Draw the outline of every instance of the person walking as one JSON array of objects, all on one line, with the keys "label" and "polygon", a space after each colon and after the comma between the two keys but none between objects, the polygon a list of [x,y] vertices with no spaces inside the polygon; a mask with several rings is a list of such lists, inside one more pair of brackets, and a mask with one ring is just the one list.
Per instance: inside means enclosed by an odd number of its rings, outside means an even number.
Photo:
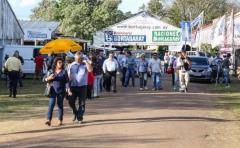
[{"label": "person walking", "polygon": [[126,57],[124,61],[124,65],[126,65],[127,69],[125,77],[124,87],[127,87],[129,84],[130,77],[132,80],[132,84],[133,88],[135,85],[135,66],[136,64],[135,59],[132,55],[131,51],[129,51],[126,53]]},{"label": "person walking", "polygon": [[72,94],[69,88],[69,80],[67,72],[64,68],[64,61],[62,58],[58,57],[54,60],[53,64],[52,69],[48,71],[47,75],[44,78],[44,82],[46,82],[50,84],[50,85],[49,103],[47,117],[47,121],[44,123],[48,126],[51,126],[52,117],[53,111],[56,103],[57,101],[58,109],[58,118],[59,122],[58,124],[60,127],[63,123],[63,119],[64,109],[63,105],[64,99],[66,93],[71,96]]},{"label": "person walking", "polygon": [[176,75],[176,70],[177,72],[176,65],[177,54],[175,54],[170,57],[170,58],[168,69],[171,69],[172,71],[172,75],[171,73],[172,77],[172,88],[175,92],[176,88],[176,83],[175,85],[176,81],[177,80],[175,80],[177,76]]},{"label": "person walking", "polygon": [[145,58],[145,54],[141,54],[140,59],[140,60],[137,64],[137,73],[139,77],[140,83],[140,88],[139,90],[141,91],[145,89],[146,90],[148,90],[147,86],[148,74],[148,62]]},{"label": "person walking", "polygon": [[5,68],[7,72],[8,76],[9,83],[8,87],[9,85],[9,97],[11,97],[16,98],[17,92],[17,85],[19,81],[19,77],[21,72],[22,72],[22,66],[21,62],[18,58],[18,54],[15,52],[13,55],[13,57],[8,58],[5,64]]},{"label": "person walking", "polygon": [[164,73],[167,73],[167,71],[169,64],[170,58],[168,52],[165,52],[164,59]]},{"label": "person walking", "polygon": [[222,66],[223,70],[224,81],[226,88],[229,88],[230,86],[230,78],[229,74],[230,70],[231,62],[230,63],[231,54],[227,54],[222,62]]},{"label": "person walking", "polygon": [[[17,58],[21,61],[22,67],[24,64],[24,60],[22,56],[20,54],[18,50],[16,50],[15,53],[17,56]],[[22,76],[23,78],[23,74],[21,71],[19,74],[19,86],[22,87],[23,87]]]},{"label": "person walking", "polygon": [[183,46],[182,51],[177,61],[177,67],[179,70],[179,79],[180,87],[179,91],[182,92],[188,92],[189,76],[189,72],[191,68],[191,61],[189,57],[187,55],[186,51],[185,46]]},{"label": "person walking", "polygon": [[157,53],[155,53],[154,52],[153,57],[150,61],[149,63],[149,67],[152,77],[153,85],[153,89],[151,90],[161,90],[162,88],[161,83],[161,79],[160,79],[162,71],[162,69],[161,60],[157,57]]},{"label": "person walking", "polygon": [[94,98],[98,98],[100,97],[101,87],[101,80],[103,76],[103,70],[102,68],[103,64],[99,58],[99,55],[94,55],[92,59],[93,67],[93,73],[95,78],[94,81],[94,88],[93,95],[94,93]]},{"label": "person walking", "polygon": [[[92,95],[93,93],[93,89],[95,77],[93,71],[92,72],[88,72],[88,79],[87,94],[87,98],[88,100],[92,100],[93,99]],[[95,60],[95,56],[93,52],[92,51],[89,55],[89,60],[91,60],[91,65],[93,68],[94,71],[93,62]]]},{"label": "person walking", "polygon": [[39,80],[41,78],[42,79],[43,72],[44,66],[44,57],[39,53],[34,60],[35,62],[35,75],[34,79],[37,80]]},{"label": "person walking", "polygon": [[[87,95],[87,90],[88,76],[88,72],[92,72],[93,70],[91,65],[91,61],[87,60],[81,52],[77,52],[75,55],[75,62],[72,63],[70,67],[70,74],[69,78],[70,82],[70,89],[72,93],[72,95],[69,99],[69,104],[72,109],[74,117],[73,120],[74,121],[78,120],[79,123],[82,123],[84,114],[85,112],[85,103]],[[78,98],[78,109],[77,111],[76,102]]]},{"label": "person walking", "polygon": [[117,60],[114,57],[114,53],[112,52],[109,53],[109,58],[104,61],[103,66],[102,68],[105,76],[105,79],[106,91],[109,92],[112,90],[115,94],[117,92],[116,87],[116,74],[119,67]]}]

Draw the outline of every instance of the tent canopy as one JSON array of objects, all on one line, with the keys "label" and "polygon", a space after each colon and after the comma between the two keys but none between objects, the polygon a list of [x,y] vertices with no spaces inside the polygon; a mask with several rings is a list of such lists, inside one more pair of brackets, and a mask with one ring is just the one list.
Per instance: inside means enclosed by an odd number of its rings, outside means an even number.
[{"label": "tent canopy", "polygon": [[132,17],[128,19],[114,25],[108,27],[100,31],[96,32],[94,36],[94,40],[93,44],[98,46],[107,45],[121,46],[136,45],[178,45],[182,43],[181,41],[182,41],[181,29],[171,25],[159,20],[157,17],[153,16],[148,13],[144,11],[143,11],[136,14]]}]

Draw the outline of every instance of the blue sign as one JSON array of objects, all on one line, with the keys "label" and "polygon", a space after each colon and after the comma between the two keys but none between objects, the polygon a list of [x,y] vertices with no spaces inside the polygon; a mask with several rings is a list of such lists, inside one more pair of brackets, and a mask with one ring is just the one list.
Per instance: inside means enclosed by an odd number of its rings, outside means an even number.
[{"label": "blue sign", "polygon": [[38,38],[47,39],[47,34],[46,33],[42,33],[38,32],[28,31],[27,33],[27,37],[30,39],[34,39]]},{"label": "blue sign", "polygon": [[181,22],[182,34],[182,40],[185,41],[191,41],[191,22],[189,21],[183,21]]},{"label": "blue sign", "polygon": [[114,34],[114,32],[112,31],[105,31],[104,34],[105,38],[105,42],[146,42],[146,35],[122,35]]}]

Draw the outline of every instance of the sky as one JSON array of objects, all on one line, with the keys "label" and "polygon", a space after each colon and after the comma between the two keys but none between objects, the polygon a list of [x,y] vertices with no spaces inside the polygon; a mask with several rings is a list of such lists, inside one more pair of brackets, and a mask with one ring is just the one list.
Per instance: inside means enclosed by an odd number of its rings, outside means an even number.
[{"label": "sky", "polygon": [[[23,20],[29,20],[29,15],[30,17],[31,11],[32,9],[37,6],[37,4],[42,0],[8,0],[10,3],[14,11],[18,18],[18,19]],[[118,8],[124,12],[131,11],[133,13],[137,13],[140,6],[142,6],[143,3],[146,4],[150,1],[148,0],[122,0],[122,4]]]}]

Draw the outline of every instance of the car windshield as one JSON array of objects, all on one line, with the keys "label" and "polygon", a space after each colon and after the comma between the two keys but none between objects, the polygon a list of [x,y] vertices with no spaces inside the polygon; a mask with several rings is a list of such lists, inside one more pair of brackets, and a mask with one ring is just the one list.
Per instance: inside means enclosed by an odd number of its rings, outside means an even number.
[{"label": "car windshield", "polygon": [[193,65],[208,65],[208,63],[207,59],[203,58],[191,58],[192,64]]}]

